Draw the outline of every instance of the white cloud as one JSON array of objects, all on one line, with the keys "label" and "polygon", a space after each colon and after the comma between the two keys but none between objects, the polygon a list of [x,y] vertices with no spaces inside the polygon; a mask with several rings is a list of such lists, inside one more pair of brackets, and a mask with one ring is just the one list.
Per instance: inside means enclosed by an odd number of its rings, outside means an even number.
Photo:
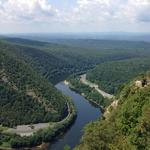
[{"label": "white cloud", "polygon": [[128,22],[145,21],[149,21],[150,19],[150,14],[148,10],[150,10],[150,0],[114,0],[116,1],[110,0],[77,0],[77,3],[78,5],[74,10],[72,14],[76,19],[85,22],[89,22],[90,21],[94,23],[94,22],[109,21],[119,21]]},{"label": "white cloud", "polygon": [[139,26],[143,23],[148,25],[150,22],[150,12],[149,14],[150,6],[150,0],[93,0],[76,0],[76,4],[70,9],[60,9],[60,5],[58,8],[53,6],[52,5],[49,0],[0,0],[0,18],[1,22],[26,23],[33,23],[37,22],[40,24],[46,24],[52,26],[55,30],[55,26],[60,27],[65,29],[69,28],[82,28],[81,25],[88,29],[94,27],[96,27],[106,28],[113,26],[115,28],[120,30],[123,25],[129,26],[126,29],[130,28],[130,24],[133,28],[135,23],[135,26]]},{"label": "white cloud", "polygon": [[40,19],[47,17],[51,17],[57,15],[57,9],[53,8],[48,2],[47,0],[7,0],[3,1],[1,0],[0,3],[0,11],[1,16],[5,16],[5,19],[8,20],[14,21],[18,20],[39,21],[40,21]]}]

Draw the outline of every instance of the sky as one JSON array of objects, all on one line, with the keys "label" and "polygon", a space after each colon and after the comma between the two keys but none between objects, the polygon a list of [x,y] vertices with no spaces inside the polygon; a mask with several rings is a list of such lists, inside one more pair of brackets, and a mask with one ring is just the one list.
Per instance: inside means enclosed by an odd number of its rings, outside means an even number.
[{"label": "sky", "polygon": [[150,0],[0,0],[0,33],[41,33],[58,32],[56,33],[63,32],[150,32]]}]

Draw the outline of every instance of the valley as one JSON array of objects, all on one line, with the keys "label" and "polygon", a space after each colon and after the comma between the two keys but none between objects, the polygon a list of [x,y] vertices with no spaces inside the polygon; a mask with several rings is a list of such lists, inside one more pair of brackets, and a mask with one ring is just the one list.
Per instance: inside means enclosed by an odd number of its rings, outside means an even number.
[{"label": "valley", "polygon": [[0,0],[0,150],[150,150],[150,12],[150,0],[119,0],[115,1],[111,0]]},{"label": "valley", "polygon": [[[67,145],[76,150],[91,150],[105,149],[112,150],[122,146],[126,148],[125,143],[134,150],[140,150],[148,147],[149,135],[149,121],[146,114],[149,114],[148,105],[149,107],[149,85],[140,89],[135,86],[134,80],[140,80],[142,84],[147,83],[150,75],[145,73],[150,70],[150,44],[147,42],[137,42],[105,40],[85,40],[81,39],[75,40],[59,40],[42,42],[28,39],[10,38],[1,38],[0,41],[0,127],[0,148],[19,148],[32,147],[46,143],[50,143],[47,149],[58,150],[62,149]],[[107,117],[100,114],[109,111]],[[140,139],[147,141],[145,142],[139,143]],[[66,86],[62,81],[68,81]],[[131,112],[135,118],[130,117]],[[91,121],[90,125],[85,125]],[[110,141],[114,137],[113,143]],[[102,130],[106,127],[105,131]],[[141,103],[141,99],[144,101]]]}]

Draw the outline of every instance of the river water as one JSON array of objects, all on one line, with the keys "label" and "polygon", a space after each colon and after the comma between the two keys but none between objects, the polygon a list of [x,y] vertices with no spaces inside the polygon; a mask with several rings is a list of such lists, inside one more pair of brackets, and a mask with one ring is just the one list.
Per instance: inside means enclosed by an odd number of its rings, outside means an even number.
[{"label": "river water", "polygon": [[92,121],[94,121],[100,117],[101,115],[100,109],[95,107],[92,105],[82,96],[69,89],[69,87],[62,82],[56,85],[57,90],[58,89],[63,93],[66,95],[71,97],[74,103],[77,110],[77,118],[75,122],[67,132],[55,142],[49,146],[48,150],[63,150],[63,149],[65,145],[69,145],[72,149],[75,145],[79,144],[81,138],[83,134],[83,129],[85,125]]}]

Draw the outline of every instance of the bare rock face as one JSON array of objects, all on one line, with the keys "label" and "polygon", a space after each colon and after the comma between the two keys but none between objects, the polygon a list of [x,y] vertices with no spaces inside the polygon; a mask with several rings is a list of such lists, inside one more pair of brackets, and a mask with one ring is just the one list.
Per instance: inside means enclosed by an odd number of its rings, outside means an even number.
[{"label": "bare rock face", "polygon": [[150,84],[150,83],[149,79],[145,78],[146,79],[140,80],[135,81],[135,86],[139,88],[141,88],[145,87]]},{"label": "bare rock face", "polygon": [[138,80],[136,81],[135,82],[135,86],[139,88],[142,88],[143,86],[142,81]]}]

